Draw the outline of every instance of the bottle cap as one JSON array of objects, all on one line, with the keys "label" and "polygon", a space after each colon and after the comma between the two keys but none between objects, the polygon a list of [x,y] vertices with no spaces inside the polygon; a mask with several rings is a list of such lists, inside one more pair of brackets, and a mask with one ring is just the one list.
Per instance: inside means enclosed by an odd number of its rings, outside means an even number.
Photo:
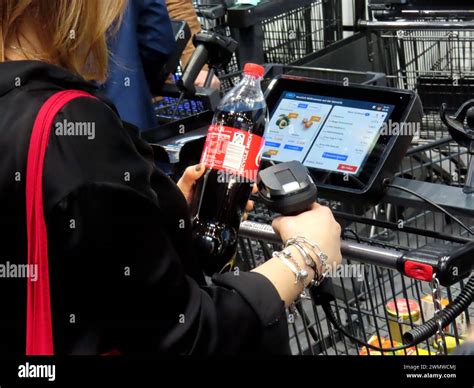
[{"label": "bottle cap", "polygon": [[248,74],[256,76],[260,78],[263,78],[265,70],[263,66],[256,64],[251,63],[247,63],[244,67],[243,72],[246,74]]}]

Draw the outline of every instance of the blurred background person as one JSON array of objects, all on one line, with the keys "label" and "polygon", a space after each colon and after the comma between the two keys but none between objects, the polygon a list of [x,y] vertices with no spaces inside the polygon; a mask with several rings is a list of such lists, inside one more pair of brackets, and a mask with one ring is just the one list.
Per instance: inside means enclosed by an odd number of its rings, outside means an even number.
[{"label": "blurred background person", "polygon": [[[192,36],[193,36],[202,31],[202,28],[195,9],[192,0],[166,0],[167,9],[171,19],[185,21],[188,25],[191,31]],[[194,52],[195,48],[191,39],[183,52],[181,59],[181,65],[184,70]],[[200,73],[195,83],[196,86],[203,87],[207,76],[208,70],[206,66]],[[220,89],[220,81],[215,75],[212,80],[211,87],[216,89]]]},{"label": "blurred background person", "polygon": [[170,19],[164,0],[129,0],[121,25],[117,34],[110,38],[108,43],[111,57],[108,78],[103,90],[117,108],[122,119],[126,122],[133,124],[141,130],[152,128],[158,125],[157,119],[153,109],[152,96],[145,71],[145,62],[148,69],[152,68],[158,73],[175,49],[175,40]]}]

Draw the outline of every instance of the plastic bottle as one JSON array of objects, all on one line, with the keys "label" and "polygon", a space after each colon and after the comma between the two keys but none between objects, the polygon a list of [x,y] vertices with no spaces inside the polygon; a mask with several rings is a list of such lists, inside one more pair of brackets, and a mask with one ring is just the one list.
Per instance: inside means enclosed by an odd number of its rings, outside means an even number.
[{"label": "plastic bottle", "polygon": [[194,194],[191,209],[193,220],[193,234],[196,249],[205,273],[210,274],[220,271],[233,257],[236,251],[239,226],[257,176],[264,144],[263,137],[268,120],[268,112],[260,82],[263,76],[264,67],[248,63],[244,68],[243,79],[223,99],[218,107],[208,132],[201,160],[207,170],[197,183]]}]

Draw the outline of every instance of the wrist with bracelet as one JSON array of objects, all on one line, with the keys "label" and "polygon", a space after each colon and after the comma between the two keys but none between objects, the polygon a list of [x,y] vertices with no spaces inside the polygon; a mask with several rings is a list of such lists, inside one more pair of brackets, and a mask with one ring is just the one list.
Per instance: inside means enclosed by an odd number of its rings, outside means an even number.
[{"label": "wrist with bracelet", "polygon": [[288,249],[284,249],[283,251],[273,252],[273,257],[277,258],[291,270],[295,276],[295,284],[301,283],[304,289],[308,286],[305,282],[309,275],[308,271],[300,266],[296,259],[294,258],[292,254]]},{"label": "wrist with bracelet", "polygon": [[[295,284],[302,283],[303,287],[303,296],[304,294],[304,289],[314,286],[318,286],[324,279],[327,275],[328,271],[328,265],[327,263],[328,257],[321,249],[318,244],[312,242],[301,236],[296,236],[288,240],[285,245],[285,248],[281,251],[273,253],[273,257],[277,258],[291,270],[295,276]],[[291,247],[295,248],[301,255],[306,266],[315,272],[315,277],[308,283],[305,282],[309,275],[308,271],[304,268],[302,268],[298,262],[293,256],[289,248]]]},{"label": "wrist with bracelet", "polygon": [[[286,247],[291,246],[299,247],[298,250],[302,249],[305,253],[305,261],[310,259],[313,261],[314,267],[312,267],[315,271],[315,278],[312,285],[317,286],[322,282],[327,275],[329,271],[328,261],[328,257],[322,250],[319,245],[315,243],[310,241],[304,237],[300,236],[296,236],[291,238],[286,241]],[[305,248],[305,247],[309,246],[314,255],[318,259],[318,263],[309,253]]]}]

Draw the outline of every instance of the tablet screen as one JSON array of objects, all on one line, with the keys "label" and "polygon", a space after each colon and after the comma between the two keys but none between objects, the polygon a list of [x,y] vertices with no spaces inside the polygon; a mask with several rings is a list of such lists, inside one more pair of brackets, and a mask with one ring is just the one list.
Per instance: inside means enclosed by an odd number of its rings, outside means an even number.
[{"label": "tablet screen", "polygon": [[282,162],[294,160],[301,161],[306,167],[358,176],[363,167],[365,162],[377,143],[385,123],[389,120],[391,114],[395,106],[365,101],[337,98],[284,91],[272,112],[269,124],[265,134],[265,146],[263,155],[264,159]]}]

